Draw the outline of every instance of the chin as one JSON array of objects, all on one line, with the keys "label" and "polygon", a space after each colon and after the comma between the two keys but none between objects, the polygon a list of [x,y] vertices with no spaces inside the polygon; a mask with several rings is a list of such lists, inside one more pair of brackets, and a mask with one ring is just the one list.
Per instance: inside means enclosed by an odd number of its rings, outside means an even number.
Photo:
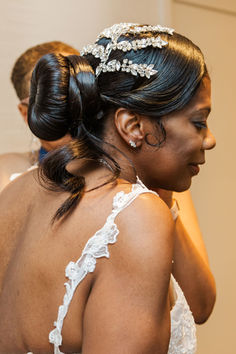
[{"label": "chin", "polygon": [[141,179],[144,184],[150,189],[158,189],[160,188],[166,190],[178,192],[183,192],[189,189],[191,185],[192,181],[192,178],[188,177],[183,178],[183,176],[180,177],[175,179],[175,180],[170,181],[172,180],[167,181],[167,179],[158,180],[154,179]]},{"label": "chin", "polygon": [[185,182],[183,181],[177,185],[172,190],[176,192],[183,192],[189,189],[191,185],[192,181],[190,178],[189,180]]}]

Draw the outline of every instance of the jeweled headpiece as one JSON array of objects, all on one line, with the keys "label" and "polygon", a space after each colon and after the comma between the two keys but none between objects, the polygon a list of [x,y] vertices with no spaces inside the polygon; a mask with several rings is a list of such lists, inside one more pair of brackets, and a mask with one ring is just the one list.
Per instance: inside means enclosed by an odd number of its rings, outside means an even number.
[{"label": "jeweled headpiece", "polygon": [[[158,72],[154,68],[153,70],[154,64],[143,64],[133,63],[131,60],[125,59],[121,62],[118,60],[114,60],[108,61],[110,54],[112,50],[120,50],[124,52],[132,50],[136,51],[149,46],[160,48],[167,46],[168,42],[164,41],[160,36],[156,37],[151,37],[133,40],[133,41],[124,40],[118,42],[119,37],[123,35],[131,34],[135,35],[149,32],[164,33],[171,35],[173,35],[174,29],[158,25],[154,26],[146,25],[142,26],[134,23],[119,23],[121,24],[116,24],[100,33],[96,40],[95,44],[84,47],[81,53],[82,55],[91,54],[95,57],[101,60],[100,64],[96,67],[96,77],[102,72],[107,72],[124,71],[136,76],[138,75],[149,78]],[[102,38],[109,38],[112,40],[105,46],[96,43]]]}]

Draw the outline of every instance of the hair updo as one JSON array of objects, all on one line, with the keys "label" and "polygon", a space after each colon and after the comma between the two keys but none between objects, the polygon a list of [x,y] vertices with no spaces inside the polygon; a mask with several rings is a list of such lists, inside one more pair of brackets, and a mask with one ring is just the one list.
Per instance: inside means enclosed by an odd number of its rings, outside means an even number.
[{"label": "hair updo", "polygon": [[[66,200],[56,213],[55,218],[59,218],[67,213],[81,198],[85,185],[85,180],[83,176],[73,176],[66,170],[66,166],[71,160],[78,158],[99,160],[104,159],[111,162],[110,167],[113,171],[115,180],[119,175],[120,169],[118,164],[106,151],[103,140],[104,130],[104,124],[110,112],[122,107],[136,113],[148,116],[156,122],[165,134],[162,122],[165,115],[183,109],[189,102],[196,92],[203,78],[208,75],[203,55],[200,49],[187,38],[177,33],[170,35],[164,33],[148,32],[137,34],[128,33],[119,37],[118,42],[123,40],[128,41],[161,35],[162,39],[168,42],[167,46],[160,49],[152,46],[130,51],[112,50],[109,56],[109,61],[114,60],[122,61],[126,59],[138,64],[153,64],[157,73],[149,78],[121,71],[103,72],[96,78],[94,74],[101,60],[90,53],[81,57],[75,55],[66,57],[59,54],[49,54],[40,59],[33,72],[29,110],[29,125],[34,134],[43,140],[54,140],[60,138],[69,132],[74,139],[74,143],[49,154],[44,160],[41,171],[41,176],[53,190],[56,186],[71,193],[71,197]],[[102,37],[97,44],[106,46],[110,39]]]},{"label": "hair updo", "polygon": [[73,138],[78,136],[78,129],[82,121],[82,117],[90,117],[91,120],[96,113],[98,108],[98,95],[95,77],[91,67],[84,58],[76,55],[71,55],[66,57],[60,54],[48,54],[41,58],[36,66],[32,76],[28,118],[29,127],[36,136],[41,139],[51,141],[59,139],[69,132]]},{"label": "hair updo", "polygon": [[[101,72],[98,78],[98,88],[104,103],[116,107],[124,107],[134,112],[156,118],[157,119],[174,111],[181,110],[191,100],[204,76],[208,75],[206,66],[202,52],[192,41],[177,33],[170,35],[163,33],[146,33],[138,35],[133,35],[129,34],[119,37],[119,41],[130,41],[150,37],[156,37],[160,35],[162,39],[168,42],[167,46],[160,49],[151,46],[134,51],[134,50],[124,52],[120,50],[113,50],[109,57],[109,61],[116,59],[120,61],[126,59],[138,64],[154,64],[154,67],[158,72],[150,78],[135,76],[122,71],[108,72]],[[84,55],[95,71],[98,65],[100,60],[90,54]],[[98,44],[103,45],[107,44],[108,39],[103,38],[99,40]]]}]

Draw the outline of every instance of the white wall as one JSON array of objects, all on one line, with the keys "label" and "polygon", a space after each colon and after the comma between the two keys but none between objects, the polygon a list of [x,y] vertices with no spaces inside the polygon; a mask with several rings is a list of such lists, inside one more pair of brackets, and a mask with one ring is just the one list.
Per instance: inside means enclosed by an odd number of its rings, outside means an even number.
[{"label": "white wall", "polygon": [[[236,81],[236,48],[235,44],[236,30],[236,0],[229,0],[225,2],[218,0],[186,0],[184,4],[179,1],[173,0],[172,14],[173,18],[173,27],[178,31],[185,34],[198,44],[204,52],[212,80],[212,96],[213,110],[209,118],[209,124],[217,140],[216,148],[206,154],[207,164],[203,168],[199,177],[194,180],[192,191],[200,222],[207,246],[213,271],[215,275],[217,284],[217,300],[215,309],[209,321],[198,330],[199,337],[198,354],[234,354],[236,351],[234,346],[236,309],[235,305],[236,293],[235,271],[236,267],[235,196],[236,166],[235,160],[236,148],[235,142],[236,130],[235,105],[236,97],[235,85]],[[203,7],[191,6],[196,5],[203,5]],[[207,5],[213,9],[206,9]]]},{"label": "white wall", "polygon": [[1,80],[0,91],[0,153],[11,151],[22,151],[29,150],[31,140],[29,131],[22,122],[16,107],[18,102],[12,86],[9,79],[11,70],[17,57],[30,47],[43,42],[54,40],[59,40],[64,41],[74,46],[79,49],[84,45],[94,41],[98,33],[104,28],[118,22],[126,22],[155,23],[162,22],[159,18],[168,17],[168,8],[169,0],[146,0],[144,5],[143,1],[129,0],[92,0],[88,1],[70,0],[66,1],[62,0],[11,0],[0,2],[0,12],[1,16],[0,27],[0,37],[1,57],[0,76]]}]

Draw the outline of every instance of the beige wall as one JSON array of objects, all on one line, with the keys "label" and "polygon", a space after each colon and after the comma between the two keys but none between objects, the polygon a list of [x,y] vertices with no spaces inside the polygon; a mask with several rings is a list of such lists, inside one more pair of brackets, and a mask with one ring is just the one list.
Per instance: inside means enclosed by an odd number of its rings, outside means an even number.
[{"label": "beige wall", "polygon": [[66,1],[62,0],[9,0],[11,1],[0,1],[0,11],[1,15],[0,28],[1,59],[0,74],[1,79],[0,92],[1,101],[0,108],[0,153],[11,151],[22,151],[29,150],[31,142],[31,135],[22,122],[17,110],[17,99],[9,80],[10,72],[16,58],[23,52],[31,46],[47,41],[56,40],[62,40],[78,48],[93,41],[98,33],[104,28],[116,22],[126,22],[155,23],[162,22],[161,18],[168,17],[168,9],[169,0],[146,0],[144,5],[142,1],[130,0],[120,0],[116,1],[108,0],[92,0],[88,1],[70,0]]},{"label": "beige wall", "polygon": [[[234,347],[236,309],[235,311],[236,288],[235,273],[236,267],[235,206],[235,194],[234,186],[236,179],[236,165],[235,160],[236,147],[235,143],[236,129],[235,107],[236,95],[235,87],[236,79],[236,48],[235,44],[236,26],[236,0],[226,0],[224,9],[224,1],[204,0],[199,1],[187,0],[184,4],[173,0],[172,16],[174,28],[180,32],[184,33],[200,46],[205,55],[212,81],[212,90],[213,110],[209,120],[209,124],[217,139],[217,145],[215,150],[207,153],[207,163],[199,177],[194,180],[192,191],[200,222],[207,246],[213,271],[216,277],[218,297],[214,313],[207,323],[198,330],[199,337],[198,354],[234,354],[236,351]],[[199,5],[204,4],[204,8],[193,5]],[[205,6],[214,7],[206,10]]]},{"label": "beige wall", "polygon": [[[234,116],[234,102],[236,98],[234,87],[236,80],[236,54],[235,43],[236,19],[233,15],[182,4],[173,0],[172,5],[173,26],[180,32],[184,33],[200,45],[206,56],[213,85],[213,110],[210,120],[210,125],[217,138],[217,149],[207,154],[208,165],[203,168],[200,176],[193,183],[193,194],[203,232],[209,252],[211,264],[217,280],[218,298],[215,311],[208,323],[199,330],[199,345],[198,354],[234,354],[234,323],[235,311],[234,300],[236,296],[235,272],[236,264],[235,250],[236,250],[234,216],[235,193],[233,187],[236,180],[236,169],[234,165],[236,120]],[[44,41],[56,40],[63,40],[78,48],[93,40],[99,31],[115,22],[130,21],[145,23],[160,23],[171,25],[171,0],[148,0],[144,2],[137,0],[93,0],[87,1],[70,0],[66,2],[62,0],[10,0],[1,2],[0,7],[1,19],[0,24],[1,64],[0,68],[1,78],[0,95],[1,99],[0,110],[0,153],[8,151],[21,151],[28,150],[30,145],[30,135],[21,120],[16,108],[17,100],[9,80],[10,71],[17,56],[29,47]],[[236,11],[235,0],[220,1],[208,0],[185,0],[186,3],[207,5],[229,11]]]}]

